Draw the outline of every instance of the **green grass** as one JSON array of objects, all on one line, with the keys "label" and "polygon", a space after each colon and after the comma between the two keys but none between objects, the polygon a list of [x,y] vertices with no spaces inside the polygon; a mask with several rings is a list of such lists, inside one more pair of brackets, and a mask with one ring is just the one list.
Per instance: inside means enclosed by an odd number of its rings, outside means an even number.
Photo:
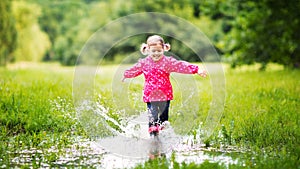
[{"label": "green grass", "polygon": [[72,99],[71,95],[72,85],[70,82],[72,77],[63,75],[65,74],[63,73],[40,69],[24,70],[5,70],[1,69],[0,92],[0,100],[1,114],[0,118],[1,126],[5,128],[8,132],[7,135],[16,135],[22,133],[33,133],[43,131],[56,131],[58,132],[66,130],[69,126],[64,125],[64,111],[73,111],[71,106],[64,105],[66,110],[57,110],[54,106],[55,102],[60,102],[59,104],[63,104],[62,102],[66,102],[70,103]]},{"label": "green grass", "polygon": [[[76,134],[77,122],[70,116],[74,116],[74,109],[72,103],[72,69],[61,68],[54,65],[36,65],[26,69],[13,67],[5,68],[0,68],[0,152],[1,156],[0,164],[6,165],[6,167],[10,167],[10,160],[16,156],[15,152],[26,149],[36,148],[40,150],[48,149],[53,146],[62,147],[67,146],[72,140],[71,136]],[[61,153],[46,153],[44,161],[53,160]]]},{"label": "green grass", "polygon": [[[254,67],[245,67],[233,70],[226,67],[226,95],[225,106],[220,123],[215,132],[206,142],[208,146],[219,147],[220,145],[227,146],[231,145],[248,150],[246,154],[240,154],[241,163],[229,166],[232,168],[300,168],[299,160],[300,154],[300,111],[300,70],[286,70],[273,64],[264,72],[260,72]],[[7,152],[16,152],[16,150],[36,147],[42,149],[57,145],[64,147],[71,143],[72,135],[86,135],[82,128],[74,118],[75,114],[72,95],[72,85],[74,73],[74,68],[67,68],[56,65],[41,64],[41,65],[29,65],[25,68],[19,68],[12,66],[0,69],[0,163],[9,165],[10,161],[15,155]],[[117,120],[125,116],[137,114],[146,109],[146,105],[141,100],[143,84],[143,76],[126,83],[119,83],[120,77],[116,76],[123,69],[117,66],[103,66],[96,76],[95,87],[95,100],[107,107],[111,116]],[[182,111],[182,104],[184,97],[181,93],[183,87],[174,83],[174,93],[175,99],[171,102],[170,115],[170,121],[176,128],[177,122],[193,120],[193,124],[204,122],[212,99],[210,79],[203,79],[199,77],[193,77],[199,89],[200,100],[194,100]],[[178,164],[170,159],[179,168],[226,168],[221,164],[206,162],[200,165],[194,164]],[[167,168],[170,164],[170,160],[164,162],[149,161],[136,168]],[[59,154],[49,154],[45,159],[50,164],[58,158]],[[117,112],[124,107],[126,112]],[[193,112],[196,104],[198,108],[197,112]],[[116,81],[116,85],[111,84]]]},{"label": "green grass", "polygon": [[228,73],[226,78],[227,82],[227,96],[225,109],[221,123],[224,123],[228,128],[230,121],[235,121],[235,130],[233,134],[236,139],[241,139],[240,142],[244,144],[248,143],[259,148],[265,148],[270,146],[275,147],[285,146],[290,144],[295,145],[299,142],[300,134],[297,129],[300,124],[299,118],[300,96],[299,98],[300,88],[300,78],[299,71],[294,71],[280,70],[282,71],[260,72],[234,72]]}]

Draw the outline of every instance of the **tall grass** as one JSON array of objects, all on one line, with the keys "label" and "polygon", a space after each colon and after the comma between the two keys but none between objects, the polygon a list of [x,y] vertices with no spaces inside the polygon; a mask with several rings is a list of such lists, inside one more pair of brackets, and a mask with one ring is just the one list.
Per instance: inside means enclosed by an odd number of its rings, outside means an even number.
[{"label": "tall grass", "polygon": [[[234,137],[242,143],[260,148],[273,147],[279,147],[291,144],[299,143],[299,133],[297,127],[300,123],[299,118],[300,96],[299,98],[300,88],[300,75],[298,71],[279,70],[281,71],[261,72],[229,72],[226,77],[227,81],[227,98],[224,116],[221,122],[228,126],[229,126],[230,121],[235,121],[235,126]],[[294,150],[294,147],[289,150]]]},{"label": "tall grass", "polygon": [[[254,168],[299,168],[300,146],[300,133],[299,129],[300,123],[300,74],[299,70],[286,70],[271,66],[266,72],[260,72],[251,66],[234,70],[227,68],[225,73],[226,77],[226,97],[225,108],[220,123],[215,132],[206,142],[207,146],[217,147],[221,145],[226,146],[233,145],[248,150],[248,153],[239,155],[244,162],[240,164],[231,165],[230,168],[239,168],[243,166]],[[0,163],[4,163],[8,166],[13,154],[7,152],[14,152],[25,147],[49,147],[56,145],[65,146],[69,144],[73,134],[86,135],[74,117],[74,108],[72,99],[72,84],[74,68],[66,68],[50,65],[39,65],[25,68],[0,68],[0,153],[2,157]],[[141,99],[142,95],[143,81],[142,77],[133,80],[128,83],[116,83],[116,86],[112,85],[113,81],[122,80],[116,75],[118,66],[104,66],[97,74],[95,80],[95,101],[108,108],[110,116],[118,120],[130,115],[134,115],[146,110],[146,106]],[[170,121],[175,126],[181,122],[192,119],[194,124],[204,122],[212,100],[210,80],[196,77],[195,81],[199,89],[200,99],[191,101],[190,106],[182,108],[182,87],[174,85],[174,93],[175,99],[171,102]],[[151,161],[141,165],[137,168],[148,166],[152,168],[156,166],[167,167],[170,163],[166,162],[160,163]],[[209,165],[214,168],[224,168],[224,165],[211,164],[207,163],[197,168],[204,168]],[[178,164],[179,168],[197,167],[196,164]],[[50,162],[56,160],[59,154],[50,154],[47,158]],[[127,107],[124,112],[118,110]],[[189,113],[195,110],[198,105],[197,112]],[[120,87],[120,89],[111,89],[115,87]],[[122,91],[118,96],[118,90]]]},{"label": "tall grass", "polygon": [[5,70],[1,70],[0,91],[1,122],[1,126],[5,128],[8,132],[7,135],[14,135],[22,133],[33,133],[41,131],[57,131],[57,132],[66,130],[70,126],[66,126],[64,122],[65,121],[64,114],[72,109],[69,105],[64,107],[70,110],[65,110],[66,112],[62,112],[62,110],[54,110],[54,102],[69,102],[72,100],[71,95],[72,88],[71,77],[59,72],[52,72],[47,70],[39,69],[37,70],[15,70],[9,71]]},{"label": "tall grass", "polygon": [[[76,129],[77,123],[72,116],[74,115],[74,109],[72,103],[72,72],[68,69],[58,68],[56,65],[53,69],[53,65],[42,65],[33,68],[31,67],[25,69],[21,68],[0,68],[0,155],[0,163],[7,167],[11,167],[11,161],[15,156],[19,156],[15,152],[26,149],[36,148],[40,150],[46,149],[52,147],[56,147],[67,146],[71,141],[71,136],[76,133]],[[52,161],[58,158],[58,153],[46,153],[44,157],[46,161],[48,160]]]}]

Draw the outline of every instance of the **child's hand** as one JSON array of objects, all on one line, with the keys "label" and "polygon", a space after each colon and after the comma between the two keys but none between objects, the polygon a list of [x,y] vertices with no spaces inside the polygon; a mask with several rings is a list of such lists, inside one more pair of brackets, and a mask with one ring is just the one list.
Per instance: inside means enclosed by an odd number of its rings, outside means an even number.
[{"label": "child's hand", "polygon": [[202,77],[205,77],[203,78],[207,77],[207,71],[203,69],[199,69],[197,73]]}]

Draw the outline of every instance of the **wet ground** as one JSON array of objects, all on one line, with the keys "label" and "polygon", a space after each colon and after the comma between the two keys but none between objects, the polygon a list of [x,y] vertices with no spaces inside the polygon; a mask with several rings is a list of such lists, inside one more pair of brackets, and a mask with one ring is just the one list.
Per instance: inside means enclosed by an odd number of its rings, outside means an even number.
[{"label": "wet ground", "polygon": [[[121,132],[117,135],[92,141],[80,138],[76,138],[75,143],[68,148],[63,150],[59,150],[54,147],[47,150],[38,150],[34,149],[28,150],[21,150],[14,153],[15,158],[11,159],[11,164],[17,167],[26,164],[30,166],[37,163],[43,168],[58,167],[65,167],[70,166],[77,167],[81,166],[101,168],[131,168],[150,159],[164,156],[169,160],[174,152],[175,153],[176,161],[180,163],[184,161],[186,163],[201,163],[207,160],[211,162],[219,162],[227,165],[233,163],[237,163],[237,160],[231,158],[228,154],[237,152],[236,148],[220,148],[216,149],[212,148],[206,148],[205,145],[199,142],[195,142],[192,136],[182,136],[176,135],[171,126],[160,132],[159,137],[150,137],[147,131],[147,117],[145,113],[142,113],[141,115],[129,121],[126,126],[122,126],[122,128],[126,129],[126,132]],[[53,161],[49,160],[49,154],[60,154],[59,157],[55,157]],[[64,153],[58,153],[58,151],[62,152]],[[0,166],[1,167],[5,168],[5,166]]]}]

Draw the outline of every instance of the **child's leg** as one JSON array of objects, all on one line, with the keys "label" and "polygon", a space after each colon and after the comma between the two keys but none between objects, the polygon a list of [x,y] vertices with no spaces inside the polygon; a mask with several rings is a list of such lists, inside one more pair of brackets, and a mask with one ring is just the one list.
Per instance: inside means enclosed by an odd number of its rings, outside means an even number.
[{"label": "child's leg", "polygon": [[149,121],[149,127],[153,126],[153,124],[154,126],[157,121],[158,123],[158,119],[159,109],[158,102],[147,102],[148,113]]},{"label": "child's leg", "polygon": [[163,123],[164,121],[168,121],[168,119],[169,115],[168,117],[169,112],[170,100],[164,102],[161,102],[159,109],[161,110],[161,111],[159,115],[159,123]]}]

